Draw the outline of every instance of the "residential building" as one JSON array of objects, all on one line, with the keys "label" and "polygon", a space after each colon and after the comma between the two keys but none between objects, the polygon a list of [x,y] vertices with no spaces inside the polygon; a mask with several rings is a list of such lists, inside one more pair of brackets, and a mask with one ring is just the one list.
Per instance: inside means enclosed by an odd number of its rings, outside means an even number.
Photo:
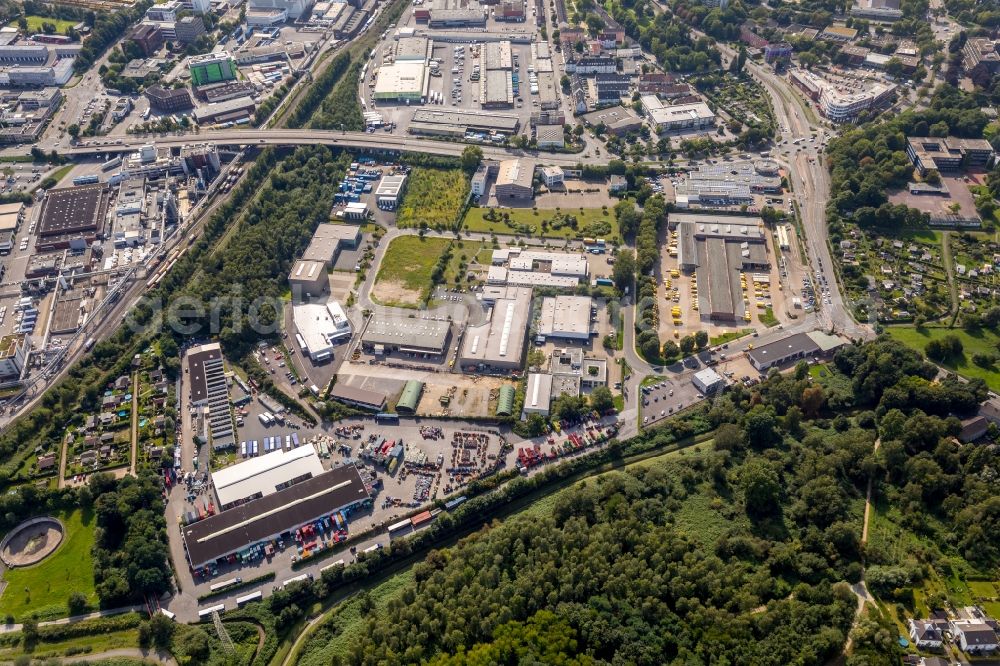
[{"label": "residential building", "polygon": [[949,628],[954,640],[965,653],[982,654],[996,651],[1000,645],[996,631],[992,626],[981,619],[959,619],[949,622]]},{"label": "residential building", "polygon": [[769,43],[764,48],[764,52],[765,62],[772,64],[779,62],[786,62],[790,59],[793,52],[793,48],[788,42],[781,42],[777,43]]},{"label": "residential building", "polygon": [[641,74],[638,84],[638,91],[642,94],[663,94],[667,88],[677,84],[676,77],[670,73],[652,72]]},{"label": "residential building", "polygon": [[981,73],[990,76],[1000,71],[1000,42],[987,38],[975,38],[969,37],[963,48],[963,69],[971,76]]},{"label": "residential building", "polygon": [[595,77],[596,97],[598,104],[619,103],[623,97],[628,96],[632,86],[632,77],[622,74],[597,74]]},{"label": "residential building", "polygon": [[768,40],[755,33],[753,24],[748,22],[740,26],[740,41],[752,48],[762,49],[767,46]]},{"label": "residential building", "polygon": [[909,619],[908,623],[910,640],[920,649],[924,650],[931,649],[940,649],[943,644],[943,637],[940,629],[932,620],[921,620]]}]

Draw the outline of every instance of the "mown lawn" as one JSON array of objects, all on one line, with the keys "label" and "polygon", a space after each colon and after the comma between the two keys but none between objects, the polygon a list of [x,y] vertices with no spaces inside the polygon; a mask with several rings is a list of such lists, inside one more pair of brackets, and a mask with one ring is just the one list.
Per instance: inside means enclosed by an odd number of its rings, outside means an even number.
[{"label": "mown lawn", "polygon": [[[619,229],[613,213],[610,209],[594,208],[534,209],[495,209],[478,207],[469,209],[463,222],[463,229],[474,232],[495,233],[501,235],[514,235],[559,238],[582,238],[586,237],[603,238],[610,240],[619,237]],[[487,219],[495,214],[495,219]]]},{"label": "mown lawn", "polygon": [[94,541],[95,517],[92,512],[85,513],[78,510],[57,516],[66,528],[66,535],[56,551],[37,565],[9,570],[4,575],[7,585],[0,599],[0,616],[12,613],[19,622],[29,614],[37,614],[41,620],[67,616],[67,600],[73,592],[82,592],[92,606],[97,604],[91,554]]},{"label": "mown lawn", "polygon": [[65,34],[68,29],[76,25],[79,21],[66,20],[32,15],[26,17],[29,33],[43,33],[42,23],[49,23],[55,25],[57,34]]},{"label": "mown lawn", "polygon": [[402,228],[426,226],[438,230],[454,228],[456,220],[470,190],[469,183],[464,173],[459,169],[448,170],[417,167],[411,172],[403,199],[397,215],[397,226]]},{"label": "mown lawn", "polygon": [[951,328],[926,326],[919,329],[911,325],[904,326],[889,326],[886,330],[893,338],[922,353],[930,340],[943,338],[948,335],[955,335],[963,344],[963,356],[955,362],[940,363],[940,365],[965,377],[982,378],[993,391],[1000,391],[1000,368],[994,366],[987,368],[980,367],[972,362],[972,357],[978,353],[998,355],[997,345],[1000,340],[1000,336],[984,328],[973,334],[958,328]]}]

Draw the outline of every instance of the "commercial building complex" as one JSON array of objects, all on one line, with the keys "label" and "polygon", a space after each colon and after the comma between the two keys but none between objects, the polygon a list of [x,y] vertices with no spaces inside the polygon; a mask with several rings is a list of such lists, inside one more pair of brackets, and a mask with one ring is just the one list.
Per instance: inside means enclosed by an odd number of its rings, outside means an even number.
[{"label": "commercial building complex", "polygon": [[709,107],[704,102],[667,106],[656,95],[643,95],[640,100],[649,121],[655,130],[659,133],[679,131],[708,129],[714,126],[716,117]]},{"label": "commercial building complex", "polygon": [[426,94],[429,75],[425,61],[398,61],[380,67],[377,74],[373,96],[376,101],[386,101],[419,102]]},{"label": "commercial building complex", "polygon": [[762,372],[772,367],[778,367],[804,359],[828,355],[844,344],[840,338],[816,331],[812,332],[794,334],[780,340],[748,350],[747,355],[753,367]]},{"label": "commercial building complex", "polygon": [[672,214],[669,219],[671,226],[675,225],[679,236],[678,249],[678,264],[682,271],[695,271],[698,288],[698,311],[702,318],[713,320],[732,321],[742,318],[746,312],[739,273],[743,271],[766,269],[770,266],[767,248],[767,236],[761,219],[757,217],[719,217],[704,215]]},{"label": "commercial building complex", "polygon": [[221,469],[212,473],[212,482],[218,498],[220,507],[223,511],[259,498],[272,495],[296,483],[321,475],[324,470],[314,447],[309,445],[287,449],[280,448],[276,450]]},{"label": "commercial building complex", "polygon": [[535,250],[526,250],[514,247],[494,250],[492,254],[492,264],[487,273],[487,285],[498,286],[527,286],[569,288],[574,288],[590,274],[586,255]]},{"label": "commercial building complex", "polygon": [[369,493],[355,465],[344,465],[278,491],[194,523],[183,528],[184,544],[191,566],[197,568],[214,562],[249,547],[272,539],[334,512],[363,503],[369,499]]},{"label": "commercial building complex", "polygon": [[824,116],[835,123],[850,123],[856,121],[859,115],[866,111],[879,109],[890,102],[896,90],[896,85],[873,79],[853,80],[849,82],[835,81],[803,69],[792,69],[789,73],[789,80],[811,99],[817,103],[819,109]]},{"label": "commercial building complex", "polygon": [[519,369],[522,365],[525,345],[525,340],[531,303],[531,290],[525,288],[508,290],[504,297],[495,300],[487,307],[486,320],[482,325],[468,327],[464,333],[458,361],[464,371],[489,371],[494,370],[507,371]]},{"label": "commercial building complex", "polygon": [[351,333],[351,325],[341,305],[335,301],[329,301],[324,304],[316,303],[294,305],[293,310],[293,321],[297,334],[297,341],[303,352],[307,354],[313,362],[320,363],[332,359],[335,344],[349,340]]},{"label": "commercial building complex", "polygon": [[755,194],[778,194],[782,191],[781,180],[778,176],[776,163],[764,160],[756,163],[746,162],[699,166],[689,171],[684,179],[675,189],[675,202],[680,209],[692,206],[732,206],[749,205],[753,203]]}]

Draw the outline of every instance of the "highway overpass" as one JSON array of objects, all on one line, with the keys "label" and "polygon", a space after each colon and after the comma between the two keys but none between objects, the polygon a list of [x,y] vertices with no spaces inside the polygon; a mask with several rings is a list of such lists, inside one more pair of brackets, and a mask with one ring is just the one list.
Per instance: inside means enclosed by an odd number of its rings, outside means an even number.
[{"label": "highway overpass", "polygon": [[[195,144],[240,145],[279,145],[288,146],[317,144],[343,148],[355,151],[402,151],[445,156],[459,156],[469,144],[407,136],[398,136],[381,132],[372,133],[309,129],[229,129],[169,134],[133,135],[118,139],[85,140],[59,152],[69,157],[78,156],[107,155],[138,150],[141,146],[152,143],[160,147],[176,147]],[[591,164],[607,162],[606,156],[585,158],[583,154],[559,154],[482,145],[484,157],[491,159],[529,158],[540,164],[568,167],[572,167],[584,161]]]}]

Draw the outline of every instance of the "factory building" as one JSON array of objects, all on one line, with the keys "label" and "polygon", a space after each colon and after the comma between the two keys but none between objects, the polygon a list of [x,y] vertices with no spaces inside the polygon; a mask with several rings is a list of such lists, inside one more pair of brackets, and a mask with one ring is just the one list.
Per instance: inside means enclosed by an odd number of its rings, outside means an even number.
[{"label": "factory building", "polygon": [[268,542],[282,534],[344,509],[369,501],[369,492],[356,467],[350,464],[338,467],[269,495],[251,501],[189,525],[183,528],[184,545],[191,566],[197,568],[214,563],[251,546]]},{"label": "factory building", "polygon": [[466,329],[457,361],[464,371],[510,371],[520,369],[523,361],[526,333],[531,307],[531,289],[512,289],[502,298],[495,299],[489,307],[485,324],[471,326]]},{"label": "factory building", "polygon": [[744,317],[746,312],[739,275],[742,271],[770,269],[767,245],[767,239],[762,220],[758,217],[719,217],[704,215],[672,214],[668,222],[679,231],[678,266],[686,272],[695,271],[699,294],[698,303],[701,317],[711,320],[734,321]]},{"label": "factory building", "polygon": [[84,250],[96,240],[104,238],[109,200],[109,190],[103,183],[69,188],[52,189],[45,193],[41,210],[36,250],[43,251],[62,249]]},{"label": "factory building", "polygon": [[498,198],[517,199],[533,199],[533,190],[532,186],[533,172],[529,165],[517,159],[512,160],[504,160],[500,162],[498,175],[496,180],[495,191]]},{"label": "factory building", "polygon": [[297,260],[294,265],[288,277],[289,284],[292,290],[293,299],[301,300],[310,296],[318,296],[326,292],[329,284],[326,265],[320,261]]},{"label": "factory building", "polygon": [[586,296],[576,296],[563,295],[552,297],[545,297],[542,301],[537,331],[539,336],[547,340],[553,338],[580,340],[587,340],[591,337],[592,331],[591,322],[595,314],[592,297]]},{"label": "factory building", "polygon": [[324,304],[301,304],[293,306],[293,322],[297,331],[296,338],[302,352],[308,355],[314,363],[321,363],[330,360],[333,356],[335,344],[349,340],[351,333],[351,325],[341,305],[335,301],[330,301]]},{"label": "factory building", "polygon": [[377,206],[383,210],[395,210],[401,202],[407,179],[406,174],[396,174],[392,175],[383,175],[375,190],[375,194]]},{"label": "factory building", "polygon": [[367,352],[381,355],[395,352],[419,354],[423,356],[441,356],[446,352],[450,335],[450,324],[447,320],[406,318],[381,318],[377,315],[371,318],[362,336],[362,347]]},{"label": "factory building", "polygon": [[212,473],[212,482],[217,494],[220,506],[223,511],[278,492],[297,483],[319,476],[323,473],[323,466],[313,446],[302,446],[287,450],[279,449],[219,470]]}]

